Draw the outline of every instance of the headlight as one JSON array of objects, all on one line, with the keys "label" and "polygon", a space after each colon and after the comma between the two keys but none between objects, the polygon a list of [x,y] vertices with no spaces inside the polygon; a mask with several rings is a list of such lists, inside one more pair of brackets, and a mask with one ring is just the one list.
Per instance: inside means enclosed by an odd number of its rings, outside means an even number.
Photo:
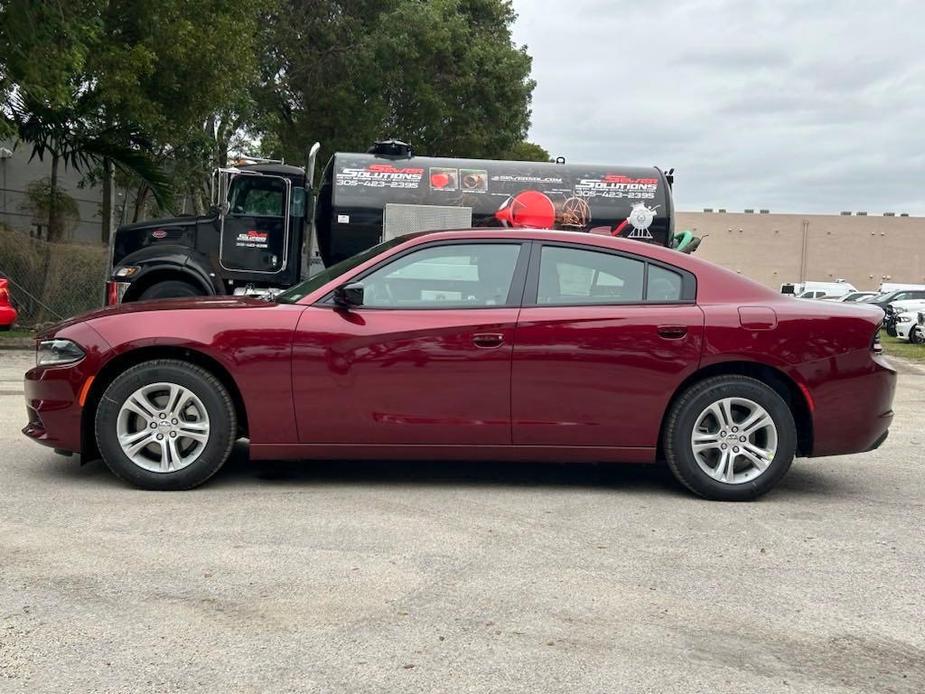
[{"label": "headlight", "polygon": [[52,339],[39,342],[36,354],[36,366],[53,366],[74,363],[80,360],[85,356],[85,352],[75,343],[69,340],[61,339]]},{"label": "headlight", "polygon": [[113,276],[117,278],[127,278],[131,277],[137,273],[141,268],[137,266],[125,266],[118,269],[114,272]]},{"label": "headlight", "polygon": [[905,323],[913,321],[911,316],[907,314],[903,314],[898,317],[897,320],[900,323]]}]

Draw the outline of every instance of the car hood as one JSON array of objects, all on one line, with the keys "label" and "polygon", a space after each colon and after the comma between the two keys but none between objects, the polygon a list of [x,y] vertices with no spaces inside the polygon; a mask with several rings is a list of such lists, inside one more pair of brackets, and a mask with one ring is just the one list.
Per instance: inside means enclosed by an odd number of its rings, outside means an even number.
[{"label": "car hood", "polygon": [[192,311],[204,309],[267,309],[277,306],[276,303],[253,297],[201,297],[193,298],[164,299],[134,302],[101,308],[76,316],[43,329],[36,334],[37,339],[48,339],[64,329],[73,325],[92,321],[99,318],[130,314],[169,310],[174,311]]}]

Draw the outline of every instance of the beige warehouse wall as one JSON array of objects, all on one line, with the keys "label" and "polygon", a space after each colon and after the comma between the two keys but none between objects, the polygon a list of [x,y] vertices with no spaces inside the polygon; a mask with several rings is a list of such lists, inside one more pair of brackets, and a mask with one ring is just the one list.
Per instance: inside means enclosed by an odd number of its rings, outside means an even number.
[{"label": "beige warehouse wall", "polygon": [[804,280],[830,281],[839,278],[846,279],[860,289],[876,289],[881,282],[925,283],[925,218],[909,217],[774,214],[678,212],[675,230],[690,229],[700,236],[706,236],[696,253],[701,257],[725,266],[775,289],[785,282]]}]

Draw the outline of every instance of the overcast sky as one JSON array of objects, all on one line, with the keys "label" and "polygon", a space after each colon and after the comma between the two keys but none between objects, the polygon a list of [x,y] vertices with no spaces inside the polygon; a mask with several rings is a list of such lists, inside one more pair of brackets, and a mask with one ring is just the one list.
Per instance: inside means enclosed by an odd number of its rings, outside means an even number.
[{"label": "overcast sky", "polygon": [[765,207],[777,212],[891,211],[925,215],[925,0],[513,0],[519,15],[513,37],[533,55],[534,99],[530,139],[572,162],[647,164],[676,168],[676,204],[683,210],[724,207],[731,211]]}]

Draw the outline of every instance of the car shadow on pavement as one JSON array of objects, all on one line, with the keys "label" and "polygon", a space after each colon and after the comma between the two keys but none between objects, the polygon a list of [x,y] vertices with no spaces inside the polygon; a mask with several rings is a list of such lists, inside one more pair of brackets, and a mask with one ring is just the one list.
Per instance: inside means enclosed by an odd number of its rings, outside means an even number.
[{"label": "car shadow on pavement", "polygon": [[464,486],[507,487],[541,487],[612,488],[626,491],[683,493],[664,466],[636,464],[543,463],[494,461],[396,460],[308,460],[252,461],[248,456],[246,444],[238,443],[225,467],[207,484],[221,487],[262,484],[278,484],[315,486],[324,485],[456,487]]},{"label": "car shadow on pavement", "polygon": [[[601,488],[634,493],[670,494],[689,498],[690,494],[676,482],[665,464],[573,463],[545,463],[490,461],[465,462],[459,461],[370,461],[366,460],[298,461],[251,461],[245,444],[239,441],[225,466],[206,484],[206,488],[253,487],[282,484],[301,486],[336,485],[410,485],[424,487],[460,486],[483,487]],[[855,493],[849,480],[814,467],[810,463],[796,461],[788,474],[769,498],[781,493],[787,496],[835,496]],[[125,487],[98,459],[82,466],[74,458],[57,460],[34,468],[35,475],[66,479],[71,484]]]},{"label": "car shadow on pavement", "polygon": [[[366,460],[298,461],[250,461],[245,444],[239,444],[223,469],[209,484],[222,486],[261,483],[281,483],[301,485],[413,485],[417,486],[562,487],[604,488],[629,492],[648,492],[675,494],[690,498],[690,493],[676,482],[665,464],[575,463],[543,463],[495,461],[370,461]],[[788,494],[809,495],[830,495],[848,491],[844,480],[796,461],[778,488]]]}]

